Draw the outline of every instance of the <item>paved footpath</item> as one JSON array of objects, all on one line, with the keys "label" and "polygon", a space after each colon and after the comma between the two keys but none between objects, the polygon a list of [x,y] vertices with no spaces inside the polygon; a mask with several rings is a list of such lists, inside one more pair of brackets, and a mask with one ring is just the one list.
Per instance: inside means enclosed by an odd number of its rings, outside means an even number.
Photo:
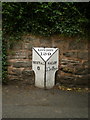
[{"label": "paved footpath", "polygon": [[6,85],[7,86],[3,86],[3,108],[2,110],[3,114],[3,118],[88,118],[88,93],[84,92],[67,91],[63,91],[55,88],[48,90],[41,89],[29,86],[30,85],[26,86]]}]

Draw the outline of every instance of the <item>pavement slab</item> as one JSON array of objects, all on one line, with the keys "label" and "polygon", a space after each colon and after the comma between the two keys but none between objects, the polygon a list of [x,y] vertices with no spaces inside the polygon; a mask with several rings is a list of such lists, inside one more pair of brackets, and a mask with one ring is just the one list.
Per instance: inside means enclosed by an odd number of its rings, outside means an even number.
[{"label": "pavement slab", "polygon": [[33,87],[29,85],[20,86],[14,85],[5,85],[7,86],[3,86],[2,93],[2,114],[3,118],[88,118],[88,93],[86,92],[67,91],[64,91],[54,88],[46,90]]}]

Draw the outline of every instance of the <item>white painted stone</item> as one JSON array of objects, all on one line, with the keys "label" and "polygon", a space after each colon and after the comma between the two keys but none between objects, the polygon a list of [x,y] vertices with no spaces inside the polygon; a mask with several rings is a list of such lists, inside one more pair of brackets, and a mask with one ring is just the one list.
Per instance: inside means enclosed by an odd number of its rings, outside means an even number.
[{"label": "white painted stone", "polygon": [[32,69],[34,70],[35,74],[35,86],[42,88],[44,88],[44,81],[45,67],[45,63],[39,55],[33,50],[32,64]]},{"label": "white painted stone", "polygon": [[58,49],[46,63],[46,88],[52,88],[55,84],[55,74],[58,69]]},{"label": "white painted stone", "polygon": [[56,48],[45,48],[41,47],[41,48],[36,47],[34,48],[38,53],[44,60],[45,61],[47,61],[52,54],[58,49]]},{"label": "white painted stone", "polygon": [[39,47],[41,48],[35,47],[32,49],[33,54],[32,59],[32,69],[34,70],[35,74],[35,86],[36,86],[40,88],[52,88],[55,84],[55,73],[58,69],[58,48],[45,48]]}]

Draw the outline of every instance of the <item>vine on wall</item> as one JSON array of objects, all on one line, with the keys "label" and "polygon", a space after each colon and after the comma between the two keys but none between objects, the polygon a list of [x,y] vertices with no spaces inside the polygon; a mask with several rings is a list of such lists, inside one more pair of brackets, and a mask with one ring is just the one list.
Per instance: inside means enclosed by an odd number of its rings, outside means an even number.
[{"label": "vine on wall", "polygon": [[54,34],[62,34],[66,35],[73,36],[80,34],[84,34],[84,27],[85,29],[87,22],[88,24],[88,20],[87,18],[83,12],[79,10],[79,7],[81,7],[81,6],[77,6],[78,2],[77,4],[70,2],[46,2],[48,3],[42,2],[34,2],[36,3],[28,2],[20,2],[22,3],[16,2],[17,3],[11,2],[6,2],[8,3],[3,3],[3,32],[6,34],[12,35],[17,34],[21,32],[30,32],[36,34],[45,35],[43,36],[48,36]]}]

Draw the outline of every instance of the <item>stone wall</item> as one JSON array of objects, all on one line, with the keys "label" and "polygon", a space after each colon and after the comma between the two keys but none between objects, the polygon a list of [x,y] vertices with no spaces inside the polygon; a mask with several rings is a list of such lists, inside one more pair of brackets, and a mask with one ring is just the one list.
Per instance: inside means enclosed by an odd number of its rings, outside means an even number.
[{"label": "stone wall", "polygon": [[26,35],[22,37],[22,41],[20,41],[14,45],[12,50],[8,50],[8,75],[9,81],[17,82],[18,81],[25,84],[29,84],[34,85],[35,76],[33,71],[32,70],[32,47],[55,47],[59,48],[59,69],[56,73],[55,80],[56,84],[58,84],[65,85],[70,87],[71,86],[82,87],[82,86],[86,87],[88,84],[88,75],[90,74],[88,70],[88,44],[87,40],[85,40],[81,39],[80,42],[78,38],[63,37],[58,35],[56,36],[49,37],[45,37],[29,35]]}]

